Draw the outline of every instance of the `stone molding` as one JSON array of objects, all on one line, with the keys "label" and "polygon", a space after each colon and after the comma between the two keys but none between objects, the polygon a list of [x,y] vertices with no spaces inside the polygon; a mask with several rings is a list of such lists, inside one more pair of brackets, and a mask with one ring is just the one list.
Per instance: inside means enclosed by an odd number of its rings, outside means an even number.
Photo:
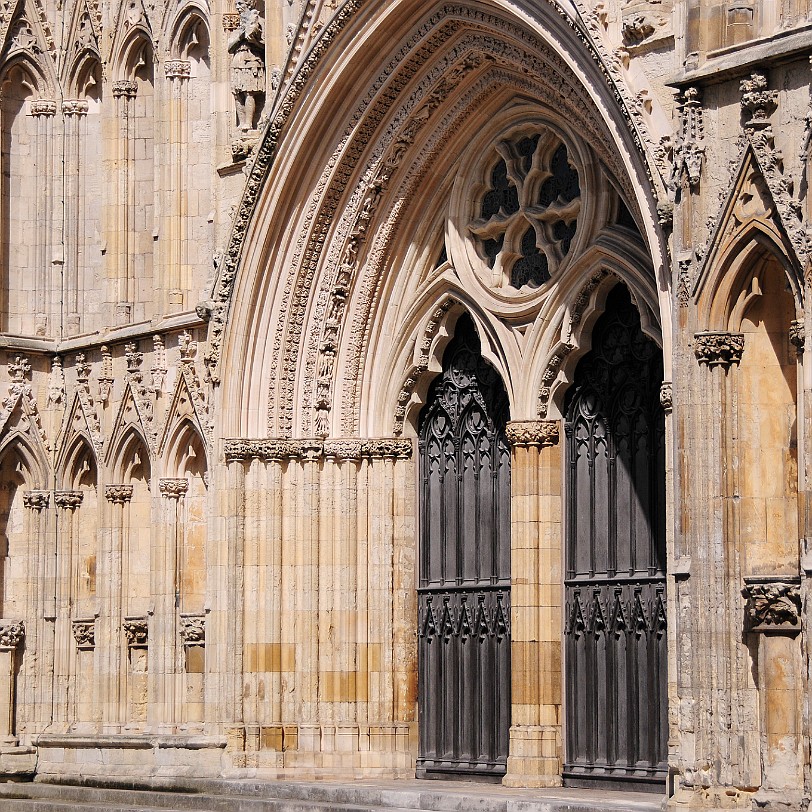
[{"label": "stone molding", "polygon": [[84,491],[80,490],[63,490],[54,492],[54,502],[56,506],[65,509],[74,510],[82,504],[84,495]]},{"label": "stone molding", "polygon": [[186,79],[190,78],[191,72],[191,63],[187,60],[171,60],[165,63],[165,74],[167,78],[174,79]]},{"label": "stone molding", "polygon": [[411,458],[412,452],[412,440],[396,438],[362,439],[350,438],[334,440],[306,439],[297,440],[275,439],[233,439],[224,441],[224,454],[227,462],[257,458],[267,460],[307,459],[313,460],[321,457],[351,460],[392,458],[403,459]]},{"label": "stone molding", "polygon": [[32,490],[24,493],[23,500],[24,506],[34,510],[41,511],[49,506],[50,496],[50,492],[43,490]]},{"label": "stone molding", "polygon": [[205,644],[205,616],[200,614],[188,614],[181,615],[180,634],[183,645],[188,646],[201,646]]},{"label": "stone molding", "polygon": [[0,622],[0,651],[12,651],[17,649],[25,637],[25,626],[23,620],[12,620],[2,619]]},{"label": "stone molding", "polygon": [[148,618],[144,616],[125,618],[122,628],[124,632],[128,648],[145,648],[148,644]]},{"label": "stone molding", "polygon": [[740,364],[744,346],[744,334],[721,331],[707,331],[694,334],[694,352],[699,363],[708,365],[709,367],[718,366],[728,367],[732,364]]},{"label": "stone molding", "polygon": [[114,504],[123,504],[130,501],[133,495],[133,485],[119,484],[121,485],[106,485],[104,491],[105,498],[110,502]]},{"label": "stone molding", "polygon": [[159,490],[162,496],[172,499],[178,500],[188,492],[189,486],[188,478],[161,478],[159,481]]},{"label": "stone molding", "polygon": [[748,630],[757,632],[786,630],[794,632],[800,630],[799,621],[801,606],[800,583],[798,579],[774,577],[776,578],[745,578],[745,586],[741,591],[746,600],[745,614]]},{"label": "stone molding", "polygon": [[137,82],[130,80],[118,80],[113,83],[113,87],[112,89],[114,98],[120,98],[133,99],[137,94]]},{"label": "stone molding", "polygon": [[87,101],[82,99],[76,99],[72,100],[63,100],[61,109],[64,116],[80,116],[87,115],[89,111],[89,105]]},{"label": "stone molding", "polygon": [[95,619],[77,619],[72,622],[72,632],[79,650],[91,650],[95,648]]},{"label": "stone molding", "polygon": [[559,421],[549,420],[530,420],[526,421],[511,421],[506,424],[506,436],[512,447],[550,447],[558,444],[560,433]]}]

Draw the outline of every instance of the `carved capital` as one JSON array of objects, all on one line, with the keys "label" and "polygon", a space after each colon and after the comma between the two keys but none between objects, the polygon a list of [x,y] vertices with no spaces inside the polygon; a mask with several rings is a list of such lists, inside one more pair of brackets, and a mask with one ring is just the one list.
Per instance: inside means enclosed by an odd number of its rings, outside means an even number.
[{"label": "carved capital", "polygon": [[665,413],[669,413],[672,411],[673,403],[673,387],[671,381],[667,381],[662,383],[659,396],[661,405]]},{"label": "carved capital", "polygon": [[62,103],[62,113],[66,116],[80,116],[87,115],[90,106],[86,100],[76,100],[64,100]]},{"label": "carved capital", "polygon": [[0,619],[0,651],[12,651],[17,649],[25,637],[25,629],[24,622],[20,620],[16,620]]},{"label": "carved capital", "polygon": [[805,343],[805,324],[803,320],[799,319],[800,320],[794,320],[790,323],[789,332],[789,338],[791,343],[795,346],[799,353],[803,352]]},{"label": "carved capital", "polygon": [[511,421],[507,423],[506,430],[507,439],[513,447],[547,447],[557,445],[559,441],[559,422],[551,420],[538,420],[536,421]]},{"label": "carved capital", "polygon": [[371,439],[364,442],[364,447],[362,451],[362,455],[372,458],[391,458],[406,459],[412,456],[412,442],[408,440],[392,438],[382,438],[380,439]]},{"label": "carved capital", "polygon": [[187,615],[181,615],[180,634],[183,645],[190,646],[200,646],[205,644],[205,615],[189,614]]},{"label": "carved capital", "polygon": [[31,102],[31,114],[34,116],[44,116],[49,117],[55,115],[57,110],[57,104],[54,100],[41,99]]},{"label": "carved capital", "polygon": [[191,69],[191,63],[187,60],[170,60],[165,63],[165,74],[167,78],[187,79],[190,77]]},{"label": "carved capital", "polygon": [[43,490],[32,490],[24,493],[23,499],[23,503],[25,507],[38,511],[41,511],[49,506],[50,492]]},{"label": "carved capital", "polygon": [[728,367],[732,364],[740,364],[744,346],[744,334],[716,331],[695,333],[694,340],[694,349],[695,355],[700,364],[705,364],[711,367],[718,365]]},{"label": "carved capital", "polygon": [[64,490],[54,492],[54,502],[57,507],[73,511],[82,504],[84,493],[82,490]]},{"label": "carved capital", "polygon": [[189,484],[188,480],[184,478],[161,478],[159,481],[159,490],[162,495],[168,498],[178,500],[188,492]]},{"label": "carved capital", "polygon": [[800,586],[798,581],[763,578],[746,579],[742,594],[746,599],[745,611],[748,628],[752,631],[778,631],[783,630],[798,631],[801,606]]},{"label": "carved capital", "polygon": [[114,504],[123,504],[130,501],[133,495],[133,485],[106,485],[104,490],[105,498],[110,502]]},{"label": "carved capital", "polygon": [[77,619],[72,622],[72,629],[78,650],[92,650],[95,646],[95,619]]},{"label": "carved capital", "polygon": [[118,80],[113,83],[113,87],[112,89],[114,98],[118,98],[133,99],[137,94],[137,82],[132,80]]},{"label": "carved capital", "polygon": [[124,618],[123,628],[127,644],[129,648],[145,648],[148,644],[148,620],[146,616]]},{"label": "carved capital", "polygon": [[363,454],[363,449],[364,443],[359,439],[347,439],[345,440],[333,440],[325,441],[323,447],[324,456],[328,458],[334,458],[346,460],[360,460]]}]

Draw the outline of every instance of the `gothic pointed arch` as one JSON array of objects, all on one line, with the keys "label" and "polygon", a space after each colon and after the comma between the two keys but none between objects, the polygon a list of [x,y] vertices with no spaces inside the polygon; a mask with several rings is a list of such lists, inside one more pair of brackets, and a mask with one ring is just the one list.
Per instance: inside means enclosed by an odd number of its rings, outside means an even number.
[{"label": "gothic pointed arch", "polygon": [[142,447],[141,456],[145,462],[149,462],[152,444],[149,423],[143,419],[143,415],[128,383],[117,415],[114,422],[105,456],[105,463],[110,469],[123,473],[126,467],[124,460],[126,459],[125,449],[130,447],[136,439]]},{"label": "gothic pointed arch", "polygon": [[79,490],[81,488],[96,487],[98,480],[98,468],[96,455],[93,446],[85,435],[77,433],[66,448],[60,465],[57,469],[57,481],[63,489]]},{"label": "gothic pointed arch", "polygon": [[56,444],[56,456],[55,469],[58,473],[57,477],[60,481],[64,479],[71,464],[71,460],[76,452],[77,444],[86,445],[94,459],[97,463],[103,452],[103,441],[100,424],[96,410],[89,404],[83,404],[78,392],[70,407],[65,413],[61,432]]},{"label": "gothic pointed arch", "polygon": [[68,38],[67,54],[63,62],[63,80],[70,89],[69,96],[77,98],[83,97],[90,87],[98,83],[100,75],[95,63],[101,63],[100,47],[99,43],[101,34],[99,22],[96,18],[87,0],[78,0],[74,7]]}]

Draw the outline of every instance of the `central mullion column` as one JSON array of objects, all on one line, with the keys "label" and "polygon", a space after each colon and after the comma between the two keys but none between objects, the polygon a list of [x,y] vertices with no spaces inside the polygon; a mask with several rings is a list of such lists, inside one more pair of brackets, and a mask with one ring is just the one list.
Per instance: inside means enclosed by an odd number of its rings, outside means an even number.
[{"label": "central mullion column", "polygon": [[504,785],[517,787],[561,786],[562,765],[562,570],[563,566],[562,451],[558,421],[514,421],[507,424],[507,437],[511,445],[511,718],[509,755]]}]

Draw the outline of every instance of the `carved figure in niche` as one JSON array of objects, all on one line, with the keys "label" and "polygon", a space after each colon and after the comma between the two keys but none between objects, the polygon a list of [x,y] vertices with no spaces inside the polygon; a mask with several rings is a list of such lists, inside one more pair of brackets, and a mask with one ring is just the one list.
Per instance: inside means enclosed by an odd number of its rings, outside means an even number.
[{"label": "carved figure in niche", "polygon": [[263,29],[259,11],[249,4],[248,0],[237,0],[240,23],[228,41],[228,51],[232,54],[231,71],[232,92],[236,100],[237,126],[241,131],[246,132],[254,129],[258,110],[261,106],[265,96],[265,77]]}]

